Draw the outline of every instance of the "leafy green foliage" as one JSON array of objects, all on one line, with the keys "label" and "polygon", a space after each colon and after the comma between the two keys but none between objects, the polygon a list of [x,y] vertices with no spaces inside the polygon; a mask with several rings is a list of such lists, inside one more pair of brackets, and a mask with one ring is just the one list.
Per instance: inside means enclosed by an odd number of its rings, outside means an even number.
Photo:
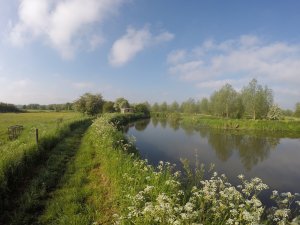
[{"label": "leafy green foliage", "polygon": [[150,111],[147,105],[148,104],[141,103],[140,104],[136,104],[134,107],[134,111],[137,113],[141,113],[146,116],[149,116],[150,115]]},{"label": "leafy green foliage", "polygon": [[77,111],[84,113],[88,115],[95,115],[102,112],[102,108],[104,103],[104,101],[101,95],[102,94],[96,94],[86,93],[79,98],[79,99],[74,102],[74,106]]},{"label": "leafy green foliage", "polygon": [[114,104],[114,107],[116,112],[120,112],[122,108],[129,108],[130,106],[129,101],[122,97],[117,99],[116,100]]},{"label": "leafy green foliage", "polygon": [[115,112],[114,103],[114,102],[109,101],[105,101],[103,105],[103,113],[111,113]]},{"label": "leafy green foliage", "polygon": [[267,115],[267,118],[270,120],[278,120],[282,118],[282,111],[279,107],[278,105],[275,105],[271,106],[271,107]]},{"label": "leafy green foliage", "polygon": [[247,86],[243,88],[242,93],[243,105],[244,103],[245,109],[245,113],[252,116],[252,119],[262,118],[266,118],[267,114],[268,113],[270,108],[273,103],[273,95],[272,90],[267,87],[267,85],[264,89],[262,86],[258,84],[256,79],[253,79]]}]

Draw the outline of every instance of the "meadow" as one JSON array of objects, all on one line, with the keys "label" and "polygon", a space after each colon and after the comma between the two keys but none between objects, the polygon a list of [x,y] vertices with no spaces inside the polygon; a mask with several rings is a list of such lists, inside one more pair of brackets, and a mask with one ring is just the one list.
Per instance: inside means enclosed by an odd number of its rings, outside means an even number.
[{"label": "meadow", "polygon": [[[0,116],[0,198],[1,196],[0,211],[2,212],[19,184],[23,182],[24,178],[29,176],[38,163],[42,163],[43,158],[47,156],[47,152],[52,148],[66,135],[74,129],[87,118],[77,113],[62,113],[51,112],[47,113],[1,113]],[[13,125],[22,125],[24,128],[19,137],[14,140],[9,140],[7,132],[8,127]],[[37,147],[36,140],[36,127],[39,131],[39,142]]]}]

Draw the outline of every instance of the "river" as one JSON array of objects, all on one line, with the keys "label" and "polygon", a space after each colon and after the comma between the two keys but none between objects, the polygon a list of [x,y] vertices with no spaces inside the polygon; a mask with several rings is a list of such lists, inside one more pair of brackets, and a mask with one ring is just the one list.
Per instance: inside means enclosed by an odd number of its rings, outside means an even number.
[{"label": "river", "polygon": [[135,144],[139,151],[142,157],[148,159],[149,163],[153,165],[157,165],[159,161],[166,161],[177,164],[179,169],[181,164],[180,159],[188,159],[192,167],[198,162],[206,165],[215,164],[215,169],[219,174],[223,173],[227,176],[229,181],[234,184],[238,184],[237,176],[242,173],[247,178],[259,177],[270,187],[270,191],[263,193],[261,197],[266,204],[271,204],[269,197],[271,190],[277,190],[280,192],[300,192],[300,139],[292,138],[280,137],[280,135],[268,134],[242,133],[223,130],[204,128],[198,128],[197,130],[190,126],[184,126],[177,123],[171,123],[166,120],[153,119],[138,121],[128,126],[125,131],[128,136],[134,136],[136,140]]}]

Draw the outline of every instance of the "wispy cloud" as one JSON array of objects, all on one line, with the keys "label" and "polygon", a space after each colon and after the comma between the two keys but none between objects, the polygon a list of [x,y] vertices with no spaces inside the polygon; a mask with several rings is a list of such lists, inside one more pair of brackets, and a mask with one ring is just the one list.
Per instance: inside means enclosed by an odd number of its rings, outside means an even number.
[{"label": "wispy cloud", "polygon": [[138,30],[132,27],[128,27],[125,35],[124,35],[114,42],[109,57],[109,61],[112,66],[121,66],[125,64],[131,60],[140,52],[146,48],[153,45],[172,40],[174,37],[174,35],[168,32],[163,32],[157,35],[152,34],[147,26],[143,28]]},{"label": "wispy cloud", "polygon": [[[11,43],[16,46],[21,46],[33,40],[40,38],[45,38],[47,42],[60,52],[62,57],[68,59],[73,57],[81,42],[80,39],[86,39],[86,33],[90,32],[88,28],[96,23],[98,25],[104,22],[105,19],[111,15],[116,13],[118,9],[126,0],[67,0],[63,1],[59,0],[20,0],[18,12],[19,20],[16,24],[12,26],[9,36]],[[103,37],[98,36],[97,38],[93,33],[87,36],[87,40],[92,48],[94,48],[102,42]],[[81,33],[86,30],[84,38]]]},{"label": "wispy cloud", "polygon": [[[227,40],[218,43],[211,39],[204,41],[201,45],[189,50],[180,50],[171,52],[167,58],[169,66],[169,71],[172,75],[177,76],[181,79],[189,82],[193,82],[197,87],[206,89],[217,88],[228,82],[239,88],[252,78],[256,78],[271,87],[280,85],[283,89],[298,90],[300,83],[300,78],[299,74],[300,68],[300,44],[291,44],[284,42],[266,42],[258,37],[251,35],[244,35],[236,39]],[[298,97],[300,100],[300,92],[298,92]],[[284,92],[287,98],[288,93]]]}]

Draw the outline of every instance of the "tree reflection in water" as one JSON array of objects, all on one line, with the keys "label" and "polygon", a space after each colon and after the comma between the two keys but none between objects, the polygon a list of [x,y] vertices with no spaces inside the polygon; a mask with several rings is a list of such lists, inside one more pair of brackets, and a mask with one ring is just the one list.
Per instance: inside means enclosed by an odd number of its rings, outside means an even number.
[{"label": "tree reflection in water", "polygon": [[164,129],[167,125],[175,131],[181,128],[185,131],[186,135],[193,135],[195,131],[199,132],[200,136],[203,138],[207,138],[209,144],[214,150],[218,159],[225,162],[230,158],[235,151],[237,151],[241,162],[246,170],[250,171],[254,166],[268,158],[270,151],[275,148],[280,142],[280,138],[274,137],[267,137],[262,134],[260,135],[256,133],[241,134],[236,131],[221,130],[205,128],[199,128],[195,129],[193,126],[182,124],[177,120],[168,120],[165,118],[152,118],[152,122],[155,127],[159,122]]},{"label": "tree reflection in water", "polygon": [[266,137],[254,135],[244,134],[242,135],[235,132],[226,131],[211,129],[203,128],[198,130],[202,138],[205,137],[207,138],[210,145],[215,151],[218,158],[223,161],[226,161],[230,158],[234,151],[237,151],[240,159],[245,169],[249,171],[257,164],[267,159],[271,150],[276,148],[276,147],[280,142],[280,138],[272,137]]}]

